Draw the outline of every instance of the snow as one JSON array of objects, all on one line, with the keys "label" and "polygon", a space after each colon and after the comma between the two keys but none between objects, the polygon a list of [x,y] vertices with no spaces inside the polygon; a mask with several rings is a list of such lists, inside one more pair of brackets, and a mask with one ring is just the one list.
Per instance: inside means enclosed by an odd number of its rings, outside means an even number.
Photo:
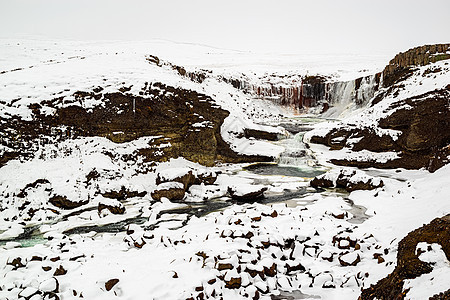
[{"label": "snow", "polygon": [[444,253],[441,246],[438,244],[430,244],[422,242],[417,245],[417,249],[420,249],[424,252],[420,254],[419,259],[422,261],[427,262],[432,264],[433,269],[432,273],[424,274],[414,279],[405,280],[404,290],[410,289],[405,298],[410,300],[417,299],[425,299],[433,296],[441,292],[445,292],[448,288],[448,280],[450,277],[450,263]]},{"label": "snow", "polygon": [[[450,192],[450,165],[446,166],[431,174],[423,170],[359,170],[348,168],[348,172],[356,171],[351,181],[372,179],[375,184],[383,179],[385,186],[376,190],[345,193],[334,191],[318,192],[308,187],[310,180],[300,177],[256,174],[242,169],[246,164],[225,164],[210,168],[179,158],[150,166],[141,160],[129,161],[121,158],[148,146],[158,137],[141,137],[129,143],[116,144],[102,137],[77,138],[52,145],[36,146],[37,156],[32,159],[12,160],[0,169],[0,195],[1,199],[0,240],[5,242],[0,248],[0,298],[12,299],[55,290],[59,284],[59,298],[68,299],[82,295],[86,299],[140,299],[145,294],[157,299],[185,299],[199,295],[195,288],[202,287],[204,296],[228,299],[245,299],[268,289],[271,293],[261,295],[261,299],[271,299],[270,294],[326,299],[356,299],[362,290],[390,273],[395,267],[398,242],[409,232],[450,212],[450,204],[446,199]],[[231,112],[220,129],[223,138],[236,152],[278,157],[294,144],[246,139],[239,136],[245,128],[267,131],[292,139],[283,128],[266,124],[278,124],[285,119],[293,120],[293,112],[276,106],[269,101],[255,99],[220,80],[219,76],[234,78],[245,77],[256,84],[264,81],[274,72],[273,81],[279,81],[282,73],[290,80],[305,74],[324,74],[331,80],[347,80],[371,74],[384,66],[384,58],[369,56],[327,56],[277,57],[159,41],[136,43],[89,43],[50,41],[24,41],[2,40],[0,48],[3,54],[0,66],[0,89],[0,116],[7,118],[13,115],[29,119],[31,115],[28,105],[63,96],[62,105],[74,104],[73,92],[89,91],[98,86],[105,87],[104,92],[117,92],[120,87],[132,85],[129,93],[137,94],[147,81],[157,82],[193,90],[211,96],[217,105]],[[445,86],[449,81],[446,62],[438,62],[432,66],[443,68],[441,75],[423,77],[424,66],[405,82],[407,89],[342,122],[352,126],[373,126],[390,104],[407,97]],[[405,282],[411,288],[406,297],[421,299],[448,289],[445,279],[449,277],[449,263],[439,246],[419,244],[418,248],[431,250],[421,254],[419,259],[435,263],[433,272]],[[184,188],[183,184],[170,181],[187,173],[200,174],[219,174],[214,185],[191,185],[183,202],[174,203],[164,198],[155,203],[149,195],[121,200],[104,198],[101,193],[121,190],[150,192],[155,189]],[[332,169],[326,176],[333,178],[341,170],[329,163],[330,157],[383,161],[397,157],[396,153],[353,152],[346,150],[330,151],[319,145],[311,145],[313,164]],[[167,66],[159,67],[145,60],[150,53],[190,71],[211,70],[203,84],[191,81]],[[232,204],[227,194],[228,186],[236,189],[240,195],[267,187],[262,203]],[[90,200],[85,206],[67,211],[57,209],[47,202],[51,195],[62,195],[75,202]],[[308,143],[312,134],[324,136],[337,122],[313,123],[314,133],[305,133],[304,140]],[[127,208],[123,215],[99,214],[97,208],[99,203]],[[38,226],[34,236],[39,242],[28,247],[27,240],[12,241],[31,227]],[[39,208],[33,218],[20,208],[26,200],[16,196],[25,188],[30,207]],[[274,276],[253,276],[244,270],[263,272],[274,264],[276,272]],[[240,277],[241,289],[227,289],[225,281]],[[381,265],[373,256],[379,249],[388,250]],[[341,266],[338,257],[351,264],[360,256],[361,261],[355,266]],[[104,284],[112,278],[119,282],[108,292]],[[398,132],[373,128],[379,133],[396,137]],[[53,273],[62,265],[68,274],[54,277]],[[219,270],[217,263],[230,263],[233,269]],[[87,183],[87,175],[95,170],[100,176]],[[86,107],[101,105],[103,101],[90,99]],[[22,268],[11,265],[15,258],[21,258]],[[209,125],[206,121],[194,124],[198,130]],[[24,188],[39,179],[46,179],[34,187]],[[350,241],[358,241],[359,250],[352,248]],[[354,217],[362,218],[360,224],[349,222]],[[157,176],[168,182],[156,185]],[[43,106],[47,114],[54,113],[53,109]],[[367,209],[358,214],[356,206]],[[217,203],[222,205],[215,209],[208,207]],[[288,272],[288,266],[300,270]],[[43,260],[30,260],[37,255]],[[47,273],[41,267],[51,267]],[[344,219],[335,218],[344,213]]]}]

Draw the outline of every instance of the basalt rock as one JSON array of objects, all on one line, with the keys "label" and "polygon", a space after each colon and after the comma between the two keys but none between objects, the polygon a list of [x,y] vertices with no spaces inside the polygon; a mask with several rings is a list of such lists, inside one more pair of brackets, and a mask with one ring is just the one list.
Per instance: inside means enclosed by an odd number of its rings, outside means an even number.
[{"label": "basalt rock", "polygon": [[437,44],[435,45],[427,45],[414,48],[402,53],[397,54],[389,63],[385,68],[383,72],[383,85],[386,87],[390,86],[410,76],[414,67],[426,65],[430,63],[439,61],[441,60],[450,59],[450,44]]},{"label": "basalt rock", "polygon": [[69,200],[66,196],[54,195],[56,196],[52,196],[49,200],[49,203],[59,208],[68,210],[77,208],[88,203],[89,202],[88,200],[84,201],[79,201],[77,202]]},{"label": "basalt rock", "polygon": [[433,269],[431,264],[420,260],[416,252],[416,247],[418,243],[425,242],[430,244],[435,243],[440,244],[448,260],[450,260],[450,214],[443,217],[435,219],[429,224],[423,226],[409,233],[405,238],[400,241],[398,248],[397,261],[397,265],[392,273],[385,278],[368,288],[363,290],[359,298],[360,300],[373,299],[404,299],[408,291],[403,292],[404,279],[413,279],[424,274],[430,273]]}]

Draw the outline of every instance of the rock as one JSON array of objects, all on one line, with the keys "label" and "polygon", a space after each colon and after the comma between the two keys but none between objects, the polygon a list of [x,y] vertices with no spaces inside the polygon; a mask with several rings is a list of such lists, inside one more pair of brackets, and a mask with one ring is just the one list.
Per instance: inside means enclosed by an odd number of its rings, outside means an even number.
[{"label": "rock", "polygon": [[53,275],[54,276],[58,276],[65,275],[67,272],[61,264],[55,271]]},{"label": "rock", "polygon": [[340,261],[341,266],[356,266],[361,260],[359,254],[355,252],[349,252],[349,253],[342,255],[339,258],[338,256],[339,263]]},{"label": "rock", "polygon": [[108,292],[109,291],[119,282],[119,279],[112,279],[108,280],[105,284],[105,288]]},{"label": "rock", "polygon": [[[136,95],[126,91],[131,84],[123,83],[125,92],[118,92],[98,94],[91,91],[79,91],[73,95],[77,103],[85,100],[101,98],[102,104],[91,108],[86,108],[76,104],[60,106],[61,98],[49,99],[45,102],[47,107],[54,109],[55,113],[50,115],[42,114],[36,109],[32,116],[32,121],[18,119],[17,122],[0,122],[0,131],[5,134],[4,139],[12,142],[10,149],[18,149],[0,154],[0,164],[3,165],[13,158],[28,156],[34,152],[33,147],[42,139],[49,142],[58,142],[62,140],[97,136],[107,138],[115,143],[129,142],[143,137],[158,136],[149,145],[131,154],[121,157],[127,160],[137,160],[141,156],[145,162],[164,162],[174,158],[183,157],[191,161],[207,166],[212,166],[219,162],[230,163],[273,161],[273,157],[253,155],[245,155],[234,152],[228,143],[223,140],[220,129],[229,112],[217,106],[211,97],[194,91],[165,85],[157,82],[142,87],[140,95]],[[193,78],[201,80],[202,76],[198,74],[192,74]],[[182,68],[176,68],[178,72],[182,72]],[[183,76],[192,76],[186,72]],[[69,129],[63,131],[58,128],[64,128]]]},{"label": "rock", "polygon": [[16,269],[24,267],[26,266],[22,263],[22,259],[21,257],[17,257],[11,260],[8,260],[7,265],[10,265],[14,267],[14,270],[18,270]]},{"label": "rock", "polygon": [[414,169],[425,168],[431,172],[436,170],[449,162],[450,146],[450,111],[447,104],[450,97],[450,89],[444,88],[394,102],[383,112],[385,116],[378,120],[376,126],[385,129],[397,130],[402,133],[395,139],[388,135],[379,135],[372,127],[362,128],[344,124],[338,125],[323,136],[312,136],[310,142],[326,145],[333,149],[349,148],[354,151],[367,150],[373,152],[394,152],[398,153],[393,158],[379,161],[370,158],[366,159],[330,159],[332,163],[338,165],[365,168],[371,167],[380,168],[397,168]]},{"label": "rock", "polygon": [[217,269],[220,271],[225,270],[229,270],[233,269],[233,265],[229,263],[220,263],[217,265]]},{"label": "rock", "polygon": [[357,190],[372,190],[378,188],[385,186],[384,185],[383,181],[373,177],[366,175],[364,172],[357,170],[339,169],[341,170],[333,170],[321,175],[317,176],[312,180],[311,179],[310,185],[315,188],[328,188],[333,187],[346,189],[347,192],[351,192]]},{"label": "rock", "polygon": [[148,193],[145,191],[140,192],[136,191],[130,191],[124,187],[123,185],[119,191],[110,191],[102,193],[102,197],[114,199],[121,201],[129,198],[138,197],[143,197]]},{"label": "rock", "polygon": [[32,297],[32,296],[37,294],[40,293],[38,289],[31,287],[27,287],[21,291],[18,295],[20,296],[18,297],[24,297],[22,298],[28,299]]},{"label": "rock", "polygon": [[59,291],[59,283],[57,279],[53,277],[52,277],[40,283],[39,288],[39,290],[46,293],[51,292],[58,293]]},{"label": "rock", "polygon": [[244,131],[244,137],[249,138],[253,138],[261,140],[277,141],[278,139],[278,134],[274,132],[269,132],[261,130],[245,128]]},{"label": "rock", "polygon": [[157,175],[156,182],[157,185],[168,182],[178,182],[183,184],[185,192],[191,185],[195,184],[196,178],[194,175],[192,170],[188,168],[170,168],[162,171]]},{"label": "rock", "polygon": [[400,242],[398,246],[397,260],[397,264],[393,272],[373,285],[368,288],[363,290],[360,296],[360,300],[372,299],[403,299],[405,296],[403,289],[404,279],[413,279],[424,274],[430,273],[433,269],[432,264],[420,260],[416,252],[417,244],[421,242],[425,242],[430,244],[435,243],[440,244],[447,258],[450,258],[450,214],[440,218],[436,218],[430,223],[419,228],[411,232],[404,238]]},{"label": "rock", "polygon": [[239,277],[237,278],[231,278],[229,281],[225,280],[225,287],[229,289],[239,289],[241,287],[241,283],[242,279]]},{"label": "rock", "polygon": [[170,200],[181,200],[184,198],[185,194],[185,189],[183,184],[178,182],[165,182],[167,183],[163,183],[159,184],[151,194],[152,198],[155,200],[160,201],[162,197],[164,197]]},{"label": "rock", "polygon": [[125,208],[123,204],[116,200],[108,199],[104,199],[100,201],[98,205],[98,212],[100,215],[105,208],[113,214],[124,214],[125,212]]},{"label": "rock", "polygon": [[427,45],[414,48],[402,53],[397,54],[389,63],[385,68],[383,72],[383,85],[386,87],[390,86],[405,78],[405,76],[413,67],[426,65],[432,62],[436,62],[440,60],[450,59],[450,44],[438,44],[434,45]]},{"label": "rock", "polygon": [[51,204],[59,208],[68,210],[77,208],[88,203],[89,202],[88,200],[75,202],[68,199],[67,198],[66,196],[55,195],[50,198],[49,201]]},{"label": "rock", "polygon": [[263,194],[267,189],[267,187],[260,185],[235,185],[233,186],[229,186],[228,188],[228,192],[233,200],[248,202],[255,201],[264,198],[264,194]]}]

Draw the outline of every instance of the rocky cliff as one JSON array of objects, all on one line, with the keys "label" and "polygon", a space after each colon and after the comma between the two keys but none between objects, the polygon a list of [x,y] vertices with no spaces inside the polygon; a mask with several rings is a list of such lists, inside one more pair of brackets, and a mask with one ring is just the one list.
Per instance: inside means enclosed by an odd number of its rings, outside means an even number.
[{"label": "rocky cliff", "polygon": [[390,86],[403,78],[408,74],[411,74],[412,69],[418,66],[422,66],[442,60],[450,59],[450,44],[437,44],[433,45],[427,45],[413,48],[405,52],[400,53],[395,56],[384,69],[383,74],[383,86],[386,87]]},{"label": "rocky cliff", "polygon": [[383,73],[383,87],[374,98],[372,105],[359,115],[336,124],[324,132],[313,133],[310,137],[310,142],[328,145],[332,150],[351,149],[354,153],[364,150],[374,153],[393,153],[397,157],[389,159],[375,159],[376,155],[368,154],[365,159],[355,158],[344,158],[337,156],[331,160],[334,164],[362,167],[395,168],[405,168],[412,169],[425,168],[432,172],[436,170],[449,162],[450,148],[450,67],[445,58],[450,58],[450,54],[445,53],[449,48],[447,43],[438,45],[418,47],[397,55],[385,69]]}]

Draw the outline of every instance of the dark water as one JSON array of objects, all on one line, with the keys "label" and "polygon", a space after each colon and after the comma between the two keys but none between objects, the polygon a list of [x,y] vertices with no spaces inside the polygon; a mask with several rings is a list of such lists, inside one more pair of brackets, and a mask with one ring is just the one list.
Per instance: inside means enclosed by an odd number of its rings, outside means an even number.
[{"label": "dark water", "polygon": [[325,173],[325,171],[313,169],[314,168],[303,168],[291,166],[286,166],[274,164],[266,163],[257,163],[244,168],[246,170],[253,173],[261,175],[277,175],[297,177],[308,178],[312,178],[321,174]]}]

